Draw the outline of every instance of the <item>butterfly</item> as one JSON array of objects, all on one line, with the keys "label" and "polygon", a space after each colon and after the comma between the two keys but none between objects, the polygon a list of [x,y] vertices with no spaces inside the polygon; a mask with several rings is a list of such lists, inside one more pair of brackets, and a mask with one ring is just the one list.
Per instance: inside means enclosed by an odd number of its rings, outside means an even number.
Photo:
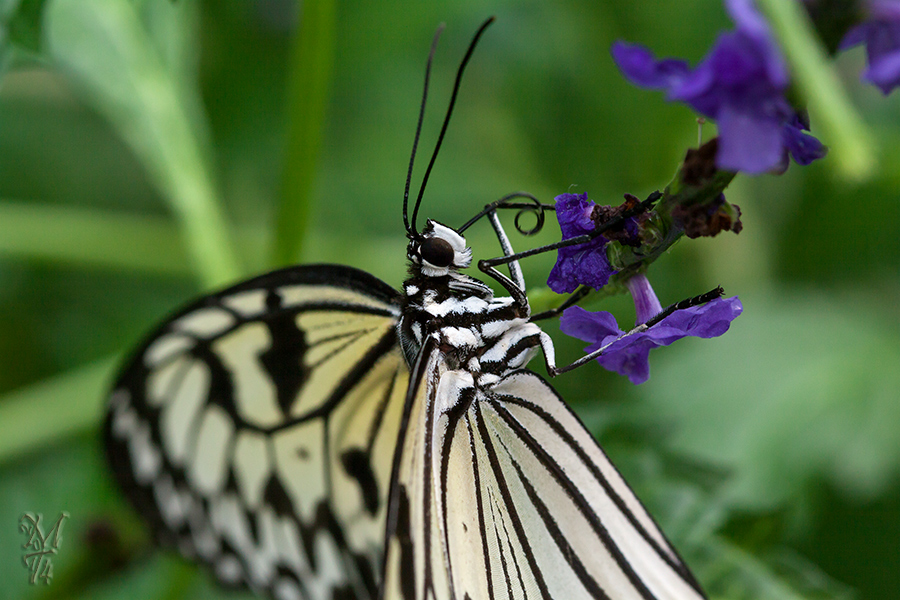
[{"label": "butterfly", "polygon": [[[492,204],[457,230],[432,219],[419,231],[417,217],[427,172],[410,218],[405,190],[403,216],[408,238],[409,276],[400,292],[361,270],[335,265],[297,266],[271,272],[197,300],[168,319],[137,348],[121,372],[111,394],[104,432],[108,460],[122,488],[152,529],[158,542],[210,567],[221,583],[249,588],[278,599],[456,600],[553,598],[693,600],[705,597],[697,581],[588,431],[545,379],[525,367],[540,352],[551,374],[557,373],[552,341],[532,316],[518,259],[497,215],[500,208],[547,208],[529,196],[515,193]],[[463,273],[473,259],[463,231],[485,216],[498,237],[509,276],[482,260],[480,267],[510,293],[498,298],[484,282]],[[454,105],[462,73],[488,21],[478,30],[460,67],[432,164]],[[416,141],[421,127],[436,36],[429,58]]]}]

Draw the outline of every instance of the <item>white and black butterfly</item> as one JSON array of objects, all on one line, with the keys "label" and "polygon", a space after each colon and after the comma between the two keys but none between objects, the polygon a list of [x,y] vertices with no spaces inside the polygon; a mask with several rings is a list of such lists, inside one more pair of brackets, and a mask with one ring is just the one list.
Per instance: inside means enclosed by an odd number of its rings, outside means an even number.
[{"label": "white and black butterfly", "polygon": [[[410,223],[404,200],[410,274],[400,293],[367,273],[340,265],[301,266],[275,271],[198,300],[169,319],[142,344],[127,363],[112,392],[105,432],[108,457],[118,480],[161,543],[211,567],[220,582],[248,587],[280,599],[598,599],[691,600],[705,597],[693,576],[584,426],[543,378],[524,367],[540,348],[551,373],[556,373],[551,339],[533,322],[518,261],[496,214],[520,194],[495,202],[458,230],[429,219],[422,232],[415,228],[421,190]],[[495,297],[487,285],[462,273],[472,258],[461,232],[486,215],[499,237],[509,277],[483,261],[480,266],[509,291],[509,297]],[[458,72],[447,124],[463,69],[486,22],[477,34]]]}]

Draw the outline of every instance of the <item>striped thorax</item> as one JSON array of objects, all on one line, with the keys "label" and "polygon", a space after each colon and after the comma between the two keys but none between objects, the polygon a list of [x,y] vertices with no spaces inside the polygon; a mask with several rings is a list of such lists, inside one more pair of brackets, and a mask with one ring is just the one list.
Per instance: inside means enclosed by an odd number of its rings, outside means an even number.
[{"label": "striped thorax", "polygon": [[426,337],[434,337],[451,368],[471,373],[474,385],[488,386],[510,371],[525,366],[536,353],[540,343],[541,329],[528,321],[530,309],[527,303],[519,305],[510,297],[494,297],[492,290],[482,282],[459,271],[471,264],[471,252],[462,236],[454,230],[430,219],[420,238],[413,239],[409,244],[410,276],[404,283],[405,298],[399,328],[401,342],[410,365]]}]

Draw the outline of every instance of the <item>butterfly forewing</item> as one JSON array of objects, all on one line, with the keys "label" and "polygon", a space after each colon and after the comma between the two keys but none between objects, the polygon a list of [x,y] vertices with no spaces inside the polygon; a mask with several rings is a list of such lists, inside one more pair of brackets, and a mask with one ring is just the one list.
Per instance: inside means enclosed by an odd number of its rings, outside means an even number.
[{"label": "butterfly forewing", "polygon": [[167,321],[138,351],[126,366],[113,390],[105,433],[108,457],[118,478],[141,513],[150,522],[159,541],[211,566],[220,580],[287,598],[375,598],[384,545],[384,526],[394,451],[410,374],[397,344],[398,294],[369,274],[345,267],[313,266],[279,270],[202,299]]},{"label": "butterfly forewing", "polygon": [[525,369],[511,372],[489,389],[469,388],[465,372],[448,370],[437,353],[416,372],[410,390],[410,418],[420,426],[406,430],[398,463],[396,519],[389,517],[385,599],[523,599],[527,598],[700,600],[704,597],[692,575],[586,429],[545,381]]},{"label": "butterfly forewing", "polygon": [[420,352],[411,378],[402,429],[395,462],[388,518],[384,580],[381,599],[429,598],[435,596],[425,592],[435,587],[434,579],[445,581],[442,550],[433,517],[434,503],[433,459],[430,454],[434,450],[432,441],[435,394],[444,364],[433,340],[427,340]]}]

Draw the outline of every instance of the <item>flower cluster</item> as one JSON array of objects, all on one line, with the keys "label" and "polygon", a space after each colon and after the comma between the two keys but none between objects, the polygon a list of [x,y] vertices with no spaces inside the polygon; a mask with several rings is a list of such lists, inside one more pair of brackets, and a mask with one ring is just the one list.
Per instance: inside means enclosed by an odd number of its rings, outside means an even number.
[{"label": "flower cluster", "polygon": [[[561,328],[564,333],[592,343],[585,350],[591,352],[604,348],[597,362],[608,369],[627,376],[636,385],[649,379],[649,353],[652,348],[667,345],[682,337],[691,336],[708,338],[720,335],[728,329],[731,321],[740,314],[742,307],[737,297],[726,299],[718,298],[707,303],[674,311],[657,322],[650,321],[662,312],[662,307],[644,274],[636,274],[624,282],[635,302],[638,327],[627,333],[619,328],[613,315],[607,312],[591,313],[579,307],[572,307],[565,310],[561,319]],[[559,248],[557,261],[550,273],[547,284],[558,293],[570,293],[582,285],[601,289],[616,272],[607,256],[607,246],[612,238],[625,245],[639,244],[641,215],[626,218],[617,226],[578,244]],[[598,206],[584,194],[562,194],[556,198],[556,211],[564,240],[586,236],[639,204],[636,197],[626,195],[626,202],[620,207]]]},{"label": "flower cluster", "polygon": [[623,74],[638,86],[665,90],[669,100],[684,102],[701,114],[716,120],[719,132],[718,168],[755,174],[771,171],[782,171],[787,168],[789,155],[799,164],[804,165],[824,156],[827,150],[817,139],[805,132],[810,128],[804,117],[785,99],[790,80],[785,62],[764,18],[757,12],[751,0],[726,0],[726,6],[736,25],[736,30],[721,35],[710,53],[692,70],[686,61],[674,59],[657,60],[645,47],[618,42],[612,47],[612,55]]},{"label": "flower cluster", "polygon": [[[608,284],[611,277],[628,288],[636,304],[637,326],[629,331],[621,330],[609,312],[591,313],[579,307],[566,308],[561,319],[561,331],[590,343],[586,350],[605,368],[627,376],[636,385],[649,379],[649,350],[687,336],[710,338],[723,334],[742,310],[740,299],[702,296],[664,311],[642,270],[681,235],[692,237],[714,235],[723,230],[741,231],[740,210],[726,201],[722,192],[736,173],[784,172],[791,158],[803,166],[826,155],[827,149],[812,135],[805,111],[799,110],[789,101],[791,80],[787,65],[765,19],[757,10],[753,0],[723,0],[736,28],[721,35],[707,56],[694,68],[681,59],[658,59],[645,47],[617,41],[611,52],[622,73],[637,86],[665,91],[669,100],[682,102],[717,122],[719,137],[688,154],[678,174],[650,219],[644,212],[618,223],[615,229],[609,229],[610,219],[622,214],[623,207],[599,207],[584,195],[566,194],[557,197],[556,209],[564,239],[583,243],[561,247],[547,284],[557,293],[568,293],[584,285],[598,289]],[[861,0],[843,5],[817,0],[803,0],[830,51],[865,44],[869,64],[861,76],[887,94],[900,85],[900,0]]]},{"label": "flower cluster", "polygon": [[840,49],[846,49],[861,44],[865,44],[867,54],[868,66],[861,74],[862,79],[875,85],[886,95],[900,84],[900,0],[868,0],[865,4],[868,19],[850,30],[841,41]]},{"label": "flower cluster", "polygon": [[637,275],[626,282],[635,302],[638,326],[629,333],[621,330],[612,314],[604,311],[593,313],[576,306],[565,310],[560,322],[561,330],[568,335],[590,342],[584,351],[592,352],[603,348],[603,353],[595,360],[607,369],[628,377],[633,384],[644,383],[649,377],[649,352],[655,347],[666,346],[681,338],[689,336],[708,338],[720,336],[728,330],[731,322],[742,312],[742,305],[737,297],[715,299],[705,304],[676,310],[650,327],[640,326],[662,312],[661,306],[645,275]]}]

